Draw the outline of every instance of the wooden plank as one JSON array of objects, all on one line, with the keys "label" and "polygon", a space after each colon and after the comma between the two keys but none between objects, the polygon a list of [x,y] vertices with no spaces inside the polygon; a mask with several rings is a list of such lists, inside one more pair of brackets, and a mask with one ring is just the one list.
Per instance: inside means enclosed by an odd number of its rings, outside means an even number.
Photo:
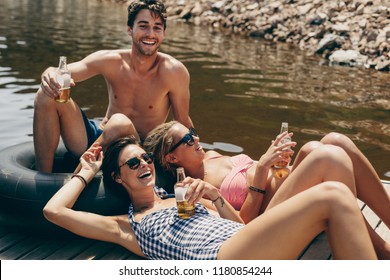
[{"label": "wooden plank", "polygon": [[131,252],[123,247],[119,246],[115,246],[115,247],[102,257],[102,259],[107,260],[125,260],[130,258],[133,259],[137,259],[134,257],[138,257],[140,259],[142,259]]},{"label": "wooden plank", "polygon": [[375,230],[378,234],[378,235],[382,237],[382,239],[386,241],[388,243],[390,243],[390,230],[382,221]]},{"label": "wooden plank", "polygon": [[9,233],[10,232],[9,229],[5,228],[7,227],[0,226],[0,238]]},{"label": "wooden plank", "polygon": [[2,256],[2,252],[6,251],[6,250],[19,242],[27,237],[26,235],[19,233],[9,233],[0,238],[0,250],[1,254],[0,255],[0,260]]},{"label": "wooden plank", "polygon": [[97,260],[101,259],[106,260],[120,259],[135,260],[145,259],[136,255],[124,248],[118,245],[107,242],[100,241],[96,241],[93,245],[75,257],[74,259],[80,260],[86,260],[84,259],[93,260],[91,259]]},{"label": "wooden plank", "polygon": [[331,250],[325,233],[324,232],[320,234],[309,244],[309,245],[306,249],[298,259],[303,260],[326,260],[331,258]]},{"label": "wooden plank", "polygon": [[89,247],[91,246],[94,241],[90,239],[82,238],[76,238],[72,239],[69,239],[64,243],[62,247],[55,251],[47,257],[44,259],[51,260],[66,260],[75,258],[78,255]]},{"label": "wooden plank", "polygon": [[127,260],[147,260],[146,258],[138,256],[139,255],[134,254],[130,254],[126,259]]},{"label": "wooden plank", "polygon": [[365,207],[365,203],[358,199],[357,200],[358,205],[361,210]]},{"label": "wooden plank", "polygon": [[9,248],[1,254],[1,259],[6,260],[15,260],[20,259],[20,258],[36,248],[43,243],[43,240],[35,237],[29,237],[27,238],[22,240],[11,247]]},{"label": "wooden plank", "polygon": [[380,222],[380,220],[376,214],[375,214],[366,204],[362,211],[363,214],[370,226],[374,229],[377,227]]},{"label": "wooden plank", "polygon": [[42,260],[47,258],[54,252],[58,250],[63,247],[66,242],[64,241],[66,240],[54,239],[49,239],[51,240],[47,240],[39,246],[22,257],[19,259],[24,260]]},{"label": "wooden plank", "polygon": [[102,255],[103,256],[113,249],[115,245],[111,243],[107,242],[100,241],[96,241],[96,242],[92,244],[93,245],[89,247],[74,258],[76,260],[85,260],[102,259]]}]

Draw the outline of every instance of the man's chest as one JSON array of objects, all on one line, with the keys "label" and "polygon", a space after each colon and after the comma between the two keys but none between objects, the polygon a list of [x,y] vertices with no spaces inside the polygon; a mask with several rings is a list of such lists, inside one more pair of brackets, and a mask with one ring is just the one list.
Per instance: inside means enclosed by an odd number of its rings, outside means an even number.
[{"label": "man's chest", "polygon": [[108,91],[111,101],[119,105],[126,106],[130,106],[138,108],[147,108],[151,109],[161,105],[167,102],[169,90],[163,83],[157,79],[149,80],[143,80],[130,79],[126,80],[117,80],[108,82]]}]

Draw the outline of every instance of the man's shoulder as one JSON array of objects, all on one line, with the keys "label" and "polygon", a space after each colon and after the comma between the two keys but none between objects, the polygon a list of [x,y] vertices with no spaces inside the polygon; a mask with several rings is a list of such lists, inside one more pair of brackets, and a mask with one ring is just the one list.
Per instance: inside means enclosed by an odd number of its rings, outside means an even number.
[{"label": "man's shoulder", "polygon": [[186,68],[184,65],[184,64],[174,57],[170,55],[165,53],[159,52],[158,55],[158,57],[160,61],[160,67],[161,67],[165,70],[176,71],[185,70]]},{"label": "man's shoulder", "polygon": [[97,58],[104,60],[122,60],[127,56],[129,55],[129,50],[123,49],[116,49],[112,50],[100,50],[93,53],[92,55],[96,57]]}]

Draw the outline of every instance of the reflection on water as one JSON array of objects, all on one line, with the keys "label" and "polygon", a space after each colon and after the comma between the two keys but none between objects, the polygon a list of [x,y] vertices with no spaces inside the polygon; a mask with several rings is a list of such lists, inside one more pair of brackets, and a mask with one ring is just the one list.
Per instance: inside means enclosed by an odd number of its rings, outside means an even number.
[{"label": "reflection on water", "polygon": [[[268,147],[271,140],[277,134],[282,121],[288,121],[298,147],[331,131],[339,131],[350,136],[371,160],[381,176],[390,169],[388,158],[390,154],[390,92],[388,86],[389,74],[369,70],[327,66],[317,57],[309,57],[302,52],[286,45],[260,41],[235,35],[226,35],[201,27],[194,27],[182,23],[168,22],[167,34],[162,50],[180,59],[189,69],[191,76],[191,116],[206,145],[236,154],[241,146],[246,153],[257,160]],[[31,139],[34,94],[40,82],[40,74],[49,65],[57,65],[60,54],[67,56],[69,62],[75,61],[96,50],[118,48],[126,48],[130,45],[126,30],[126,7],[102,1],[51,0],[1,0],[0,5],[0,141],[0,148]],[[78,84],[72,91],[74,99],[85,109],[90,117],[99,118],[104,115],[107,101],[104,79],[97,77]]]}]

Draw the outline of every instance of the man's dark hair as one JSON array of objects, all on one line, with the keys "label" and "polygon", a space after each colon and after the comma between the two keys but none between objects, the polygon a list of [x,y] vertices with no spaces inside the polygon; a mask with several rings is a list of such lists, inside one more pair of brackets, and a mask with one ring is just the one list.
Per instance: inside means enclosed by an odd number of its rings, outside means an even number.
[{"label": "man's dark hair", "polygon": [[127,25],[131,28],[133,28],[135,19],[139,11],[145,9],[149,10],[154,16],[159,17],[160,17],[163,22],[163,27],[165,31],[166,27],[166,23],[167,15],[165,6],[162,1],[158,0],[136,0],[132,2],[131,2],[129,6],[128,7],[128,18]]}]

